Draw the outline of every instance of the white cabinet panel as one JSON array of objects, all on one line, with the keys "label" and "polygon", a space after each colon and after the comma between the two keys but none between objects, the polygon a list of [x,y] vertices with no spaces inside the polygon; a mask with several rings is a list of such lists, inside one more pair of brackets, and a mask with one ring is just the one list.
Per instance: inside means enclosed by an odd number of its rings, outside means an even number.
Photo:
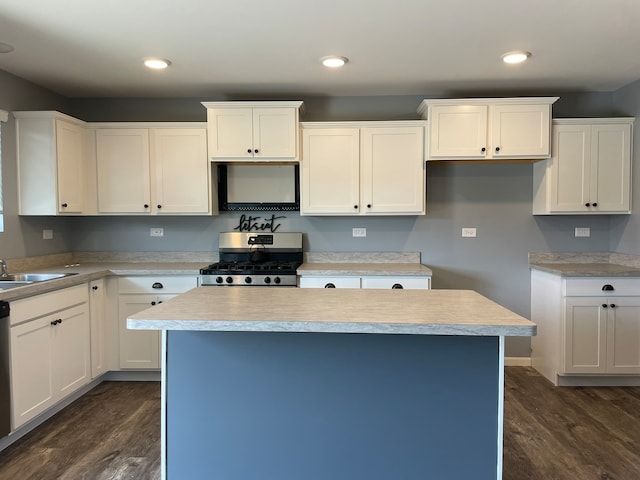
[{"label": "white cabinet panel", "polygon": [[96,129],[96,144],[98,187],[98,209],[100,213],[142,213],[149,212],[151,200],[150,189],[150,173],[149,136],[148,129],[125,128],[115,129]]},{"label": "white cabinet panel", "polygon": [[568,119],[554,120],[552,139],[552,159],[534,164],[534,191],[533,214],[628,214],[631,210],[631,179],[632,133],[633,118],[610,119]]},{"label": "white cabinet panel", "polygon": [[417,215],[425,213],[424,122],[331,122],[327,123],[302,123],[303,159],[301,163],[301,215]]},{"label": "white cabinet panel", "polygon": [[454,157],[471,158],[485,158],[487,145],[487,117],[488,105],[470,105],[458,106],[438,105],[432,107],[429,114],[430,126],[430,144],[429,158],[433,159]]},{"label": "white cabinet panel", "polygon": [[360,277],[338,276],[333,277],[331,276],[301,276],[299,282],[299,288],[350,288],[361,289],[361,281]]}]

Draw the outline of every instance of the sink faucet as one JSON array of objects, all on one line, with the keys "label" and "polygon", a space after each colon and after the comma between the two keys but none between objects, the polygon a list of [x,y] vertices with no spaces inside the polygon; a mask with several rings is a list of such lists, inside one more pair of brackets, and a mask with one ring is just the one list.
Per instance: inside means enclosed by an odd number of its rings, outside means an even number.
[{"label": "sink faucet", "polygon": [[7,277],[8,275],[7,267],[6,262],[2,259],[0,259],[1,277]]}]

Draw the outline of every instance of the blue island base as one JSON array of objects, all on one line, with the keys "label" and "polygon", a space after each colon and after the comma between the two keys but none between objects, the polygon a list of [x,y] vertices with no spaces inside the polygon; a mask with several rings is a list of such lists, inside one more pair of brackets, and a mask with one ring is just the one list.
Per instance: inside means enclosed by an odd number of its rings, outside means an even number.
[{"label": "blue island base", "polygon": [[500,337],[309,333],[221,332],[167,331],[165,382],[166,428],[166,475],[169,480],[211,479],[228,480],[356,480],[494,479],[498,478],[501,395]]}]

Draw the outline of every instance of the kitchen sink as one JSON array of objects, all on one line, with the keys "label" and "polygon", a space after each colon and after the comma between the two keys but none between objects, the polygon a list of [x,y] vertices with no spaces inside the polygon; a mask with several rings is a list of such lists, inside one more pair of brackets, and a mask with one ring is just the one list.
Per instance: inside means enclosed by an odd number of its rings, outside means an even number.
[{"label": "kitchen sink", "polygon": [[26,284],[57,279],[77,274],[75,273],[19,273],[17,274],[12,274],[5,276],[0,276],[0,288],[7,283],[15,283]]}]

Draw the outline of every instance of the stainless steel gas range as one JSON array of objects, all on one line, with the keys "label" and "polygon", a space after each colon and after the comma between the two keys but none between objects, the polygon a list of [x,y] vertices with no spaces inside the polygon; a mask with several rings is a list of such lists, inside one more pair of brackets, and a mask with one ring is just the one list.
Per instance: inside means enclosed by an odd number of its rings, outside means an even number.
[{"label": "stainless steel gas range", "polygon": [[204,286],[262,286],[269,287],[280,286],[295,287],[297,283],[296,269],[303,263],[302,232],[271,233],[222,232],[219,238],[219,262],[210,265],[200,270],[201,277],[200,284]]}]

